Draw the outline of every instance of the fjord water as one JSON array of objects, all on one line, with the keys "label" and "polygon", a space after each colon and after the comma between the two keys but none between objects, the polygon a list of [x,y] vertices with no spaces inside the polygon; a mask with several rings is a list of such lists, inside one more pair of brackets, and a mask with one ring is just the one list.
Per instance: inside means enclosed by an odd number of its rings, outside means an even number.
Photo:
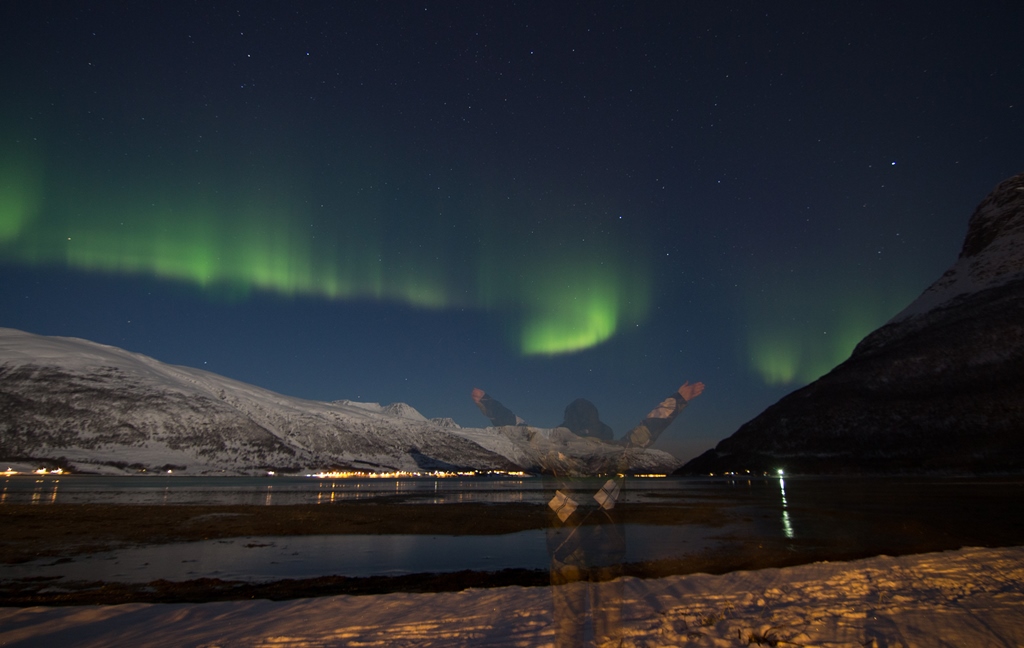
[{"label": "fjord water", "polygon": [[[791,552],[794,564],[805,554],[839,559],[880,554],[898,554],[973,546],[1024,545],[1024,524],[1014,512],[1024,487],[1024,478],[920,477],[730,477],[720,478],[628,478],[617,507],[651,504],[680,509],[680,520],[694,520],[685,511],[712,510],[717,515],[695,522],[671,525],[625,524],[626,563],[686,559],[708,552],[734,552],[755,557],[762,552]],[[182,580],[213,576],[225,579],[259,581],[332,575],[361,576],[514,568],[543,569],[548,563],[544,529],[496,536],[460,535],[456,528],[449,535],[323,535],[236,538],[123,549],[56,562],[52,560],[0,566],[0,579],[52,576],[78,580],[117,580],[140,582],[157,579]],[[296,477],[117,477],[65,475],[0,477],[0,512],[4,504],[52,505],[56,515],[61,505],[93,503],[152,504],[286,505],[371,500],[411,506],[434,506],[470,502],[500,506],[506,502],[545,505],[561,482],[547,477],[406,478],[394,479],[328,479]],[[597,491],[605,478],[576,481],[576,489]]]}]

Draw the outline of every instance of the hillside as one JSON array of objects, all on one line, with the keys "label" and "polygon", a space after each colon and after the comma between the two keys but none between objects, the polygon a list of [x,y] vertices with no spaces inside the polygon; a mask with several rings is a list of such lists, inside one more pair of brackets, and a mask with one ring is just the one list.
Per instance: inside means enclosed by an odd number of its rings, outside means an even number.
[{"label": "hillside", "polygon": [[1020,471],[1024,466],[1024,173],[1002,182],[973,212],[961,253],[952,267],[901,313],[860,342],[848,359],[825,376],[783,398],[711,450],[687,463],[679,472],[693,474],[784,469],[806,472],[913,472],[925,471],[984,472]]},{"label": "hillside", "polygon": [[[561,453],[577,473],[617,464],[623,449],[605,444],[595,445],[561,429],[557,435],[543,429],[525,437],[520,430],[458,428],[450,419],[429,420],[406,403],[381,404],[347,401],[321,402],[289,397],[197,369],[164,364],[149,357],[79,339],[39,336],[11,329],[0,329],[0,460],[55,463],[81,471],[122,472],[169,470],[191,474],[253,474],[267,471],[300,472],[334,468],[365,471],[498,470],[548,470],[547,455]],[[625,456],[627,469],[672,470],[679,463],[667,453],[649,450]]]}]

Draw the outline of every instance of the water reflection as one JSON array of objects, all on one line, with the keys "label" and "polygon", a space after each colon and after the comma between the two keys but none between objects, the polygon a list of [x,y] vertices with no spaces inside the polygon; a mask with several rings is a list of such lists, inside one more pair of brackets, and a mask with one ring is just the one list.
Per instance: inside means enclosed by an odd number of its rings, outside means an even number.
[{"label": "water reflection", "polygon": [[506,477],[464,478],[320,479],[300,477],[213,477],[161,476],[116,477],[64,474],[60,480],[50,476],[21,475],[0,477],[0,504],[56,504],[96,503],[185,505],[192,504],[221,505],[287,505],[357,501],[383,497],[402,498],[404,503],[427,504],[462,503],[542,503],[541,480]]},{"label": "water reflection", "polygon": [[[566,520],[592,512],[610,519],[600,527],[587,521],[579,537],[589,572],[567,596],[578,603],[581,589],[593,609],[614,601],[614,590],[600,591],[603,553],[615,553],[624,540],[626,565],[655,560],[714,556],[755,546],[799,556],[821,550],[887,553],[942,549],[989,542],[1024,544],[1024,527],[1013,513],[1024,484],[1019,477],[991,479],[907,478],[813,478],[778,474],[757,479],[628,479],[613,509],[605,507],[614,488],[603,489],[608,477],[561,480],[554,478],[354,480],[289,478],[63,476],[0,477],[0,503],[8,505],[98,503],[137,504],[286,505],[401,496],[389,501],[410,507],[457,502],[526,502],[547,508],[557,490],[581,505]],[[423,535],[311,538],[254,538],[181,545],[181,554],[123,554],[75,558],[76,565],[88,562],[93,570],[87,580],[105,580],[120,572],[158,577],[145,569],[174,565],[184,571],[165,574],[179,579],[211,576],[262,579],[313,577],[328,574],[350,575],[472,569],[491,571],[505,567],[552,568],[552,583],[559,577],[554,559],[565,565],[576,559],[559,549],[553,556],[545,546],[549,529],[513,536],[465,536],[465,540]],[[70,578],[74,568],[51,560],[4,566],[0,578],[51,576]],[[637,510],[660,511],[656,525],[624,524],[624,538],[605,541],[588,534],[611,534],[619,528],[611,516]],[[567,612],[561,618],[584,622],[586,616]],[[460,521],[454,517],[450,533],[460,533]],[[437,564],[440,555],[451,555],[450,564]],[[631,502],[657,506],[625,507]],[[530,556],[517,558],[520,547]]]},{"label": "water reflection", "polygon": [[[517,503],[546,505],[561,482],[553,477],[499,477],[451,478],[329,479],[286,476],[262,477],[196,477],[184,475],[114,476],[65,474],[60,477],[30,475],[0,476],[0,504],[151,504],[186,505],[287,505],[361,501],[377,498],[400,498],[401,503],[416,504],[476,503],[498,504]],[[719,497],[722,482],[700,479],[672,478],[651,479],[630,478],[633,487],[619,495],[619,504],[643,503],[664,505],[687,504]],[[608,478],[577,478],[582,489],[593,494]]]},{"label": "water reflection", "polygon": [[[359,534],[292,536],[251,536],[134,547],[75,556],[59,561],[49,558],[4,565],[0,580],[41,577],[74,580],[146,583],[158,579],[178,581],[209,577],[250,582],[262,582],[291,578],[313,578],[335,575],[357,577],[425,573],[446,573],[466,570],[493,571],[504,569],[546,569],[550,563],[545,530],[538,529],[498,535]],[[684,557],[720,544],[715,537],[721,530],[700,524],[665,532],[667,527],[657,525],[629,524],[622,525],[630,550],[619,559],[632,563]],[[582,582],[583,588],[599,584]]]},{"label": "water reflection", "polygon": [[785,489],[784,473],[781,469],[778,471],[782,508],[782,523],[784,535],[788,539],[792,539],[795,537],[793,528],[791,523]]},{"label": "water reflection", "polygon": [[622,575],[627,549],[625,526],[615,506],[622,492],[624,480],[619,477],[608,480],[589,497],[585,487],[581,490],[575,480],[565,478],[548,504],[552,517],[546,534],[550,556],[550,577],[557,646],[582,646],[588,617],[592,624],[592,631],[597,643],[616,643],[620,633],[621,607],[623,595],[623,582],[618,577]]},{"label": "water reflection", "polygon": [[[60,482],[59,479],[50,480],[39,478],[33,480],[34,482],[29,503],[34,504],[52,504],[56,503],[58,490]],[[7,488],[5,483],[4,493],[4,497],[1,501],[6,501]]]}]

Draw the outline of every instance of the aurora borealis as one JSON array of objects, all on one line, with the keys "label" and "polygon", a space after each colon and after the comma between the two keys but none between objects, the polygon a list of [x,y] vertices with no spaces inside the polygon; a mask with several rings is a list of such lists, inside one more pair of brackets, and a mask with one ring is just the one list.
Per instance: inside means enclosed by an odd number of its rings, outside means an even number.
[{"label": "aurora borealis", "polygon": [[860,339],[902,309],[955,260],[972,208],[998,181],[1019,171],[1024,77],[1014,25],[1024,17],[1015,3],[824,6],[803,2],[772,9],[746,2],[714,6],[599,3],[553,8],[546,4],[386,3],[284,5],[251,1],[224,5],[92,3],[60,14],[22,2],[1,8],[0,204],[0,326],[92,339],[308,398],[407,402],[429,416],[453,416],[461,425],[482,425],[467,392],[482,386],[533,423],[555,425],[569,400],[586,395],[619,432],[684,380],[703,380],[709,390],[659,446],[687,457],[710,446],[789,391],[820,376],[844,359]]},{"label": "aurora borealis", "polygon": [[[125,171],[124,189],[112,190],[99,178],[48,185],[45,178],[15,175],[5,188],[3,218],[5,257],[16,263],[115,274],[142,274],[191,284],[218,294],[242,296],[254,290],[334,300],[380,300],[427,309],[480,308],[518,322],[514,343],[523,354],[551,355],[587,349],[608,340],[623,323],[642,321],[646,314],[649,277],[643,256],[626,257],[629,246],[587,226],[585,220],[561,225],[562,212],[544,215],[553,224],[534,223],[527,236],[477,213],[451,219],[418,205],[390,207],[352,194],[334,208],[317,213],[315,194],[272,190],[277,181],[213,182],[214,191],[203,191],[205,172],[186,182],[167,180],[154,168],[155,179],[138,186],[137,170]],[[353,181],[343,175],[335,180],[341,188]],[[45,208],[39,206],[42,193],[51,196]],[[463,241],[467,236],[481,242],[475,247]],[[7,165],[23,172],[15,159]]]}]

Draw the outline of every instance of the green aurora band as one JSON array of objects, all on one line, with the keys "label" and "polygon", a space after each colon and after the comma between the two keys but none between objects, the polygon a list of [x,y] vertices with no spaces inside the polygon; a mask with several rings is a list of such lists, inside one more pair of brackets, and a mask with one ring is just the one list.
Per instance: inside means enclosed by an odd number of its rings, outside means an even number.
[{"label": "green aurora band", "polygon": [[524,273],[524,281],[518,302],[523,305],[526,316],[521,326],[521,349],[526,354],[550,355],[568,351],[577,351],[597,345],[610,338],[622,324],[638,322],[648,310],[647,287],[642,276],[633,275],[625,264],[616,266],[603,255],[604,261],[581,254],[550,263],[548,268],[537,264]]},{"label": "green aurora band", "polygon": [[[60,187],[44,187],[37,170],[23,164],[0,163],[0,261],[32,266],[59,266],[93,272],[140,274],[192,284],[216,295],[243,297],[252,290],[339,300],[381,300],[427,309],[476,308],[495,312],[503,322],[512,322],[514,343],[524,355],[550,355],[580,351],[609,340],[624,323],[641,321],[647,314],[650,283],[645,264],[634,262],[619,243],[595,234],[584,241],[568,234],[565,224],[543,231],[544,246],[515,233],[512,223],[497,231],[494,219],[430,220],[412,208],[403,213],[381,206],[382,200],[353,200],[327,217],[316,212],[298,190],[270,196],[264,188],[270,183],[226,182],[216,191],[194,189],[200,183],[151,177],[140,181],[136,173],[113,182],[64,181]],[[445,232],[475,230],[476,240],[446,241]],[[112,192],[101,187],[132,186],[130,191]]]},{"label": "green aurora band", "polygon": [[859,342],[910,303],[916,294],[912,286],[896,287],[890,281],[890,295],[881,295],[865,290],[862,281],[813,273],[808,271],[802,280],[791,280],[787,286],[777,285],[769,292],[770,298],[751,299],[746,306],[750,321],[756,323],[749,328],[748,344],[751,366],[767,385],[807,384],[814,381],[847,359]]}]

